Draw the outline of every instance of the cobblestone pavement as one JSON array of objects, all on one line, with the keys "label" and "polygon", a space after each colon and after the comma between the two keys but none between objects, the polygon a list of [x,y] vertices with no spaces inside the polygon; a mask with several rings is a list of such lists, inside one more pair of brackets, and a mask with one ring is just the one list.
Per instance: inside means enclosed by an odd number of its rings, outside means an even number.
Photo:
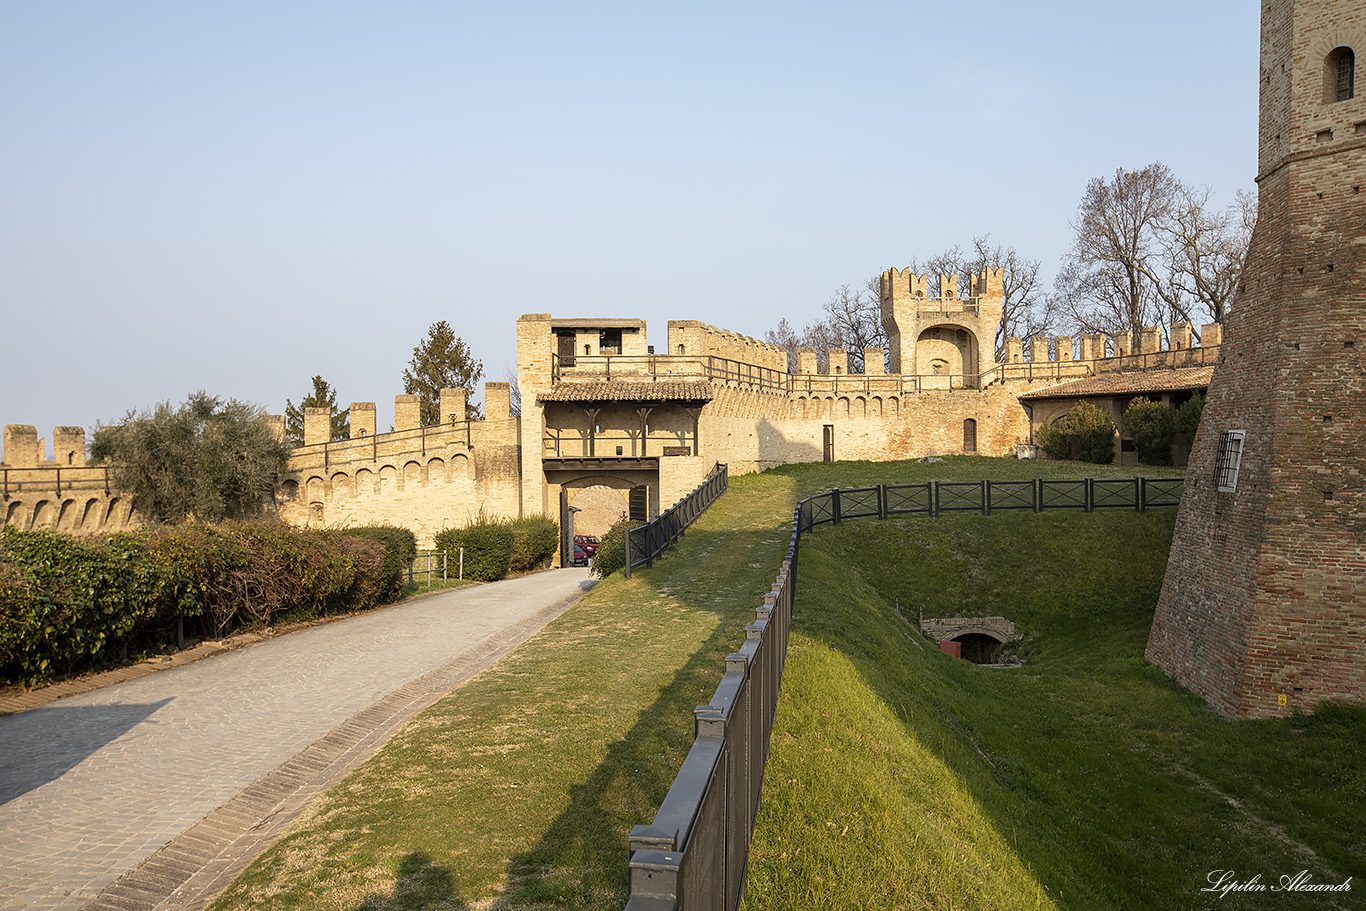
[{"label": "cobblestone pavement", "polygon": [[273,840],[310,799],[380,747],[405,719],[501,657],[573,603],[589,586],[586,569],[563,569],[452,591],[264,641],[253,646],[62,700],[50,706],[0,718],[0,910],[59,911],[87,908],[196,907]]}]

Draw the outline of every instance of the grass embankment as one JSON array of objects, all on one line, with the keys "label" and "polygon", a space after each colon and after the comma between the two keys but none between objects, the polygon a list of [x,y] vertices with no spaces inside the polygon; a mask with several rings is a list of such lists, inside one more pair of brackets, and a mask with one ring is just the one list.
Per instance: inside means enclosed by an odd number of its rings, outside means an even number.
[{"label": "grass embankment", "polygon": [[[1238,723],[1220,718],[1142,658],[1176,510],[1147,512],[960,514],[933,519],[861,520],[823,527],[802,542],[799,602],[750,867],[746,909],[905,908],[979,908],[1158,909],[1209,906],[1351,908],[1366,883],[1366,709],[1325,707],[1314,717]],[[1005,615],[1020,625],[1024,668],[995,670],[948,658],[914,633],[920,606],[927,616]],[[1308,870],[1314,883],[1353,880],[1352,894],[1202,893],[1216,869],[1277,886],[1282,875]]]},{"label": "grass embankment", "polygon": [[693,707],[708,701],[724,670],[724,657],[737,647],[780,566],[793,501],[791,478],[763,475],[738,479],[736,495],[725,497],[703,517],[668,558],[628,581],[616,574],[499,664],[415,719],[376,756],[326,795],[212,905],[215,909],[481,908],[501,894],[503,907],[621,908],[626,896],[627,834],[633,825],[651,821],[691,744]]}]

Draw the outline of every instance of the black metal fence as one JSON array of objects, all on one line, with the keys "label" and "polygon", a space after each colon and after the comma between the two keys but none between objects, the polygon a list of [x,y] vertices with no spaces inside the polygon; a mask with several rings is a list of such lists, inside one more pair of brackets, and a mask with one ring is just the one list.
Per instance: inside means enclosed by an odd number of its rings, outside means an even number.
[{"label": "black metal fence", "polygon": [[1071,509],[1131,508],[1137,510],[1178,505],[1184,478],[1135,478],[1118,480],[934,482],[834,490],[804,499],[795,507],[788,549],[776,580],[760,606],[740,651],[727,657],[725,676],[708,704],[695,709],[695,741],[652,824],[634,827],[630,835],[630,895],[625,911],[734,911],[743,896],[748,856],[791,629],[801,535],[819,525],[851,518],[967,511]]},{"label": "black metal fence", "polygon": [[1099,509],[1120,508],[1137,510],[1178,505],[1184,488],[1184,478],[1134,478],[1128,479],[1098,479],[950,482],[935,481],[904,485],[889,485],[852,489],[836,489],[803,500],[798,508],[801,531],[807,531],[818,525],[855,517],[918,514],[937,516],[949,512],[971,511],[986,515],[1003,510],[1031,510],[1074,509],[1089,512]]},{"label": "black metal fence", "polygon": [[625,540],[625,576],[630,579],[633,568],[643,565],[650,567],[662,551],[673,544],[696,519],[728,488],[728,466],[719,462],[702,483],[672,507],[647,524],[628,530]]},{"label": "black metal fence", "polygon": [[727,657],[725,674],[709,704],[695,708],[695,742],[651,825],[634,827],[630,835],[630,895],[626,911],[673,911],[677,909],[736,909],[743,894],[750,845],[790,633],[799,543],[799,513],[794,513],[789,548],[776,580],[757,611],[755,622],[746,627],[746,640],[738,652]]}]

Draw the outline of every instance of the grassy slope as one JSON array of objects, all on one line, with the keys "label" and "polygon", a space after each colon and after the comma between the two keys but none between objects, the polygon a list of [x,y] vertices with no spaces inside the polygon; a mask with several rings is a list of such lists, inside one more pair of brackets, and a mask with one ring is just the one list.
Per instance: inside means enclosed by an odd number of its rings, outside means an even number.
[{"label": "grassy slope", "polygon": [[[1244,879],[1260,871],[1265,882],[1308,868],[1317,882],[1366,877],[1366,842],[1360,822],[1366,803],[1366,713],[1357,707],[1279,722],[1232,722],[1221,719],[1142,660],[1147,631],[1165,565],[1174,510],[1147,513],[1013,514],[854,522],[820,529],[802,544],[801,597],[751,865],[747,908],[1203,908],[1217,897],[1199,893],[1210,870],[1233,869]],[[1007,615],[1026,631],[1026,668],[983,669],[916,645],[913,626],[895,615],[896,597],[912,624],[921,605],[926,616]],[[1223,904],[1262,907],[1349,907],[1351,895],[1231,895]]]}]

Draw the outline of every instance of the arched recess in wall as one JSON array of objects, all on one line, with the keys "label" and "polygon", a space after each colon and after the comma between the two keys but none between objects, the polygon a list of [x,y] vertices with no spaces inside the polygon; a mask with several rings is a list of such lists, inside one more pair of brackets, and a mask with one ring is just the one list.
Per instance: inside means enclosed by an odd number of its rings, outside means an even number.
[{"label": "arched recess in wall", "polygon": [[449,467],[449,478],[454,479],[459,478],[468,479],[472,478],[472,463],[468,456],[464,453],[457,453],[452,456],[451,463]]},{"label": "arched recess in wall", "polygon": [[397,484],[397,480],[399,476],[398,469],[392,465],[386,465],[381,467],[379,474],[379,479],[376,491],[379,494],[383,494],[395,488]]},{"label": "arched recess in wall", "polygon": [[323,527],[325,524],[325,508],[323,502],[313,502],[309,504],[309,515],[308,524],[312,527]]},{"label": "arched recess in wall", "polygon": [[91,498],[86,501],[82,514],[80,522],[80,527],[84,530],[94,530],[99,527],[101,515],[100,501],[96,498]]},{"label": "arched recess in wall", "polygon": [[853,400],[852,411],[853,416],[859,418],[866,418],[868,411],[867,401],[863,396],[858,396]]},{"label": "arched recess in wall", "polygon": [[6,510],[5,525],[17,525],[20,521],[22,506],[22,502],[16,499],[10,501]]},{"label": "arched recess in wall", "polygon": [[299,490],[299,485],[297,481],[289,478],[282,483],[280,491],[281,500],[285,502],[292,502],[298,498]]},{"label": "arched recess in wall", "polygon": [[894,417],[899,414],[900,406],[899,397],[893,396],[887,400],[887,415]]},{"label": "arched recess in wall", "polygon": [[434,457],[428,461],[426,468],[429,483],[442,482],[445,480],[445,461],[439,457]]},{"label": "arched recess in wall", "polygon": [[344,472],[338,472],[331,475],[330,483],[333,499],[350,498],[354,492],[351,478]]},{"label": "arched recess in wall", "polygon": [[851,404],[849,398],[841,396],[838,400],[837,407],[839,417],[846,418],[851,417]]},{"label": "arched recess in wall", "polygon": [[357,469],[355,477],[355,489],[357,495],[365,495],[375,493],[376,478],[374,472],[368,469]]},{"label": "arched recess in wall", "polygon": [[873,418],[881,417],[883,413],[883,400],[879,397],[876,396],[871,399],[870,406],[870,413]]},{"label": "arched recess in wall", "polygon": [[121,504],[121,498],[117,497],[113,497],[109,501],[102,524],[103,527],[114,528],[118,528],[118,510]]},{"label": "arched recess in wall", "polygon": [[52,526],[55,518],[55,510],[52,504],[46,500],[40,500],[35,504],[32,516],[28,524],[29,529],[48,528]]},{"label": "arched recess in wall", "polygon": [[313,476],[308,479],[306,483],[306,497],[310,503],[324,500],[326,493],[326,484],[323,478],[317,476]]},{"label": "arched recess in wall", "polygon": [[416,460],[406,462],[403,469],[403,481],[405,489],[412,488],[416,488],[423,485],[423,474],[422,465]]},{"label": "arched recess in wall", "polygon": [[967,377],[969,382],[975,384],[976,380],[979,345],[975,334],[966,327],[955,324],[941,324],[925,328],[917,337],[915,353],[918,374],[923,376],[934,375],[953,377]]},{"label": "arched recess in wall", "polygon": [[76,529],[78,518],[78,510],[75,499],[67,499],[61,503],[55,526],[58,531],[72,531]]}]

